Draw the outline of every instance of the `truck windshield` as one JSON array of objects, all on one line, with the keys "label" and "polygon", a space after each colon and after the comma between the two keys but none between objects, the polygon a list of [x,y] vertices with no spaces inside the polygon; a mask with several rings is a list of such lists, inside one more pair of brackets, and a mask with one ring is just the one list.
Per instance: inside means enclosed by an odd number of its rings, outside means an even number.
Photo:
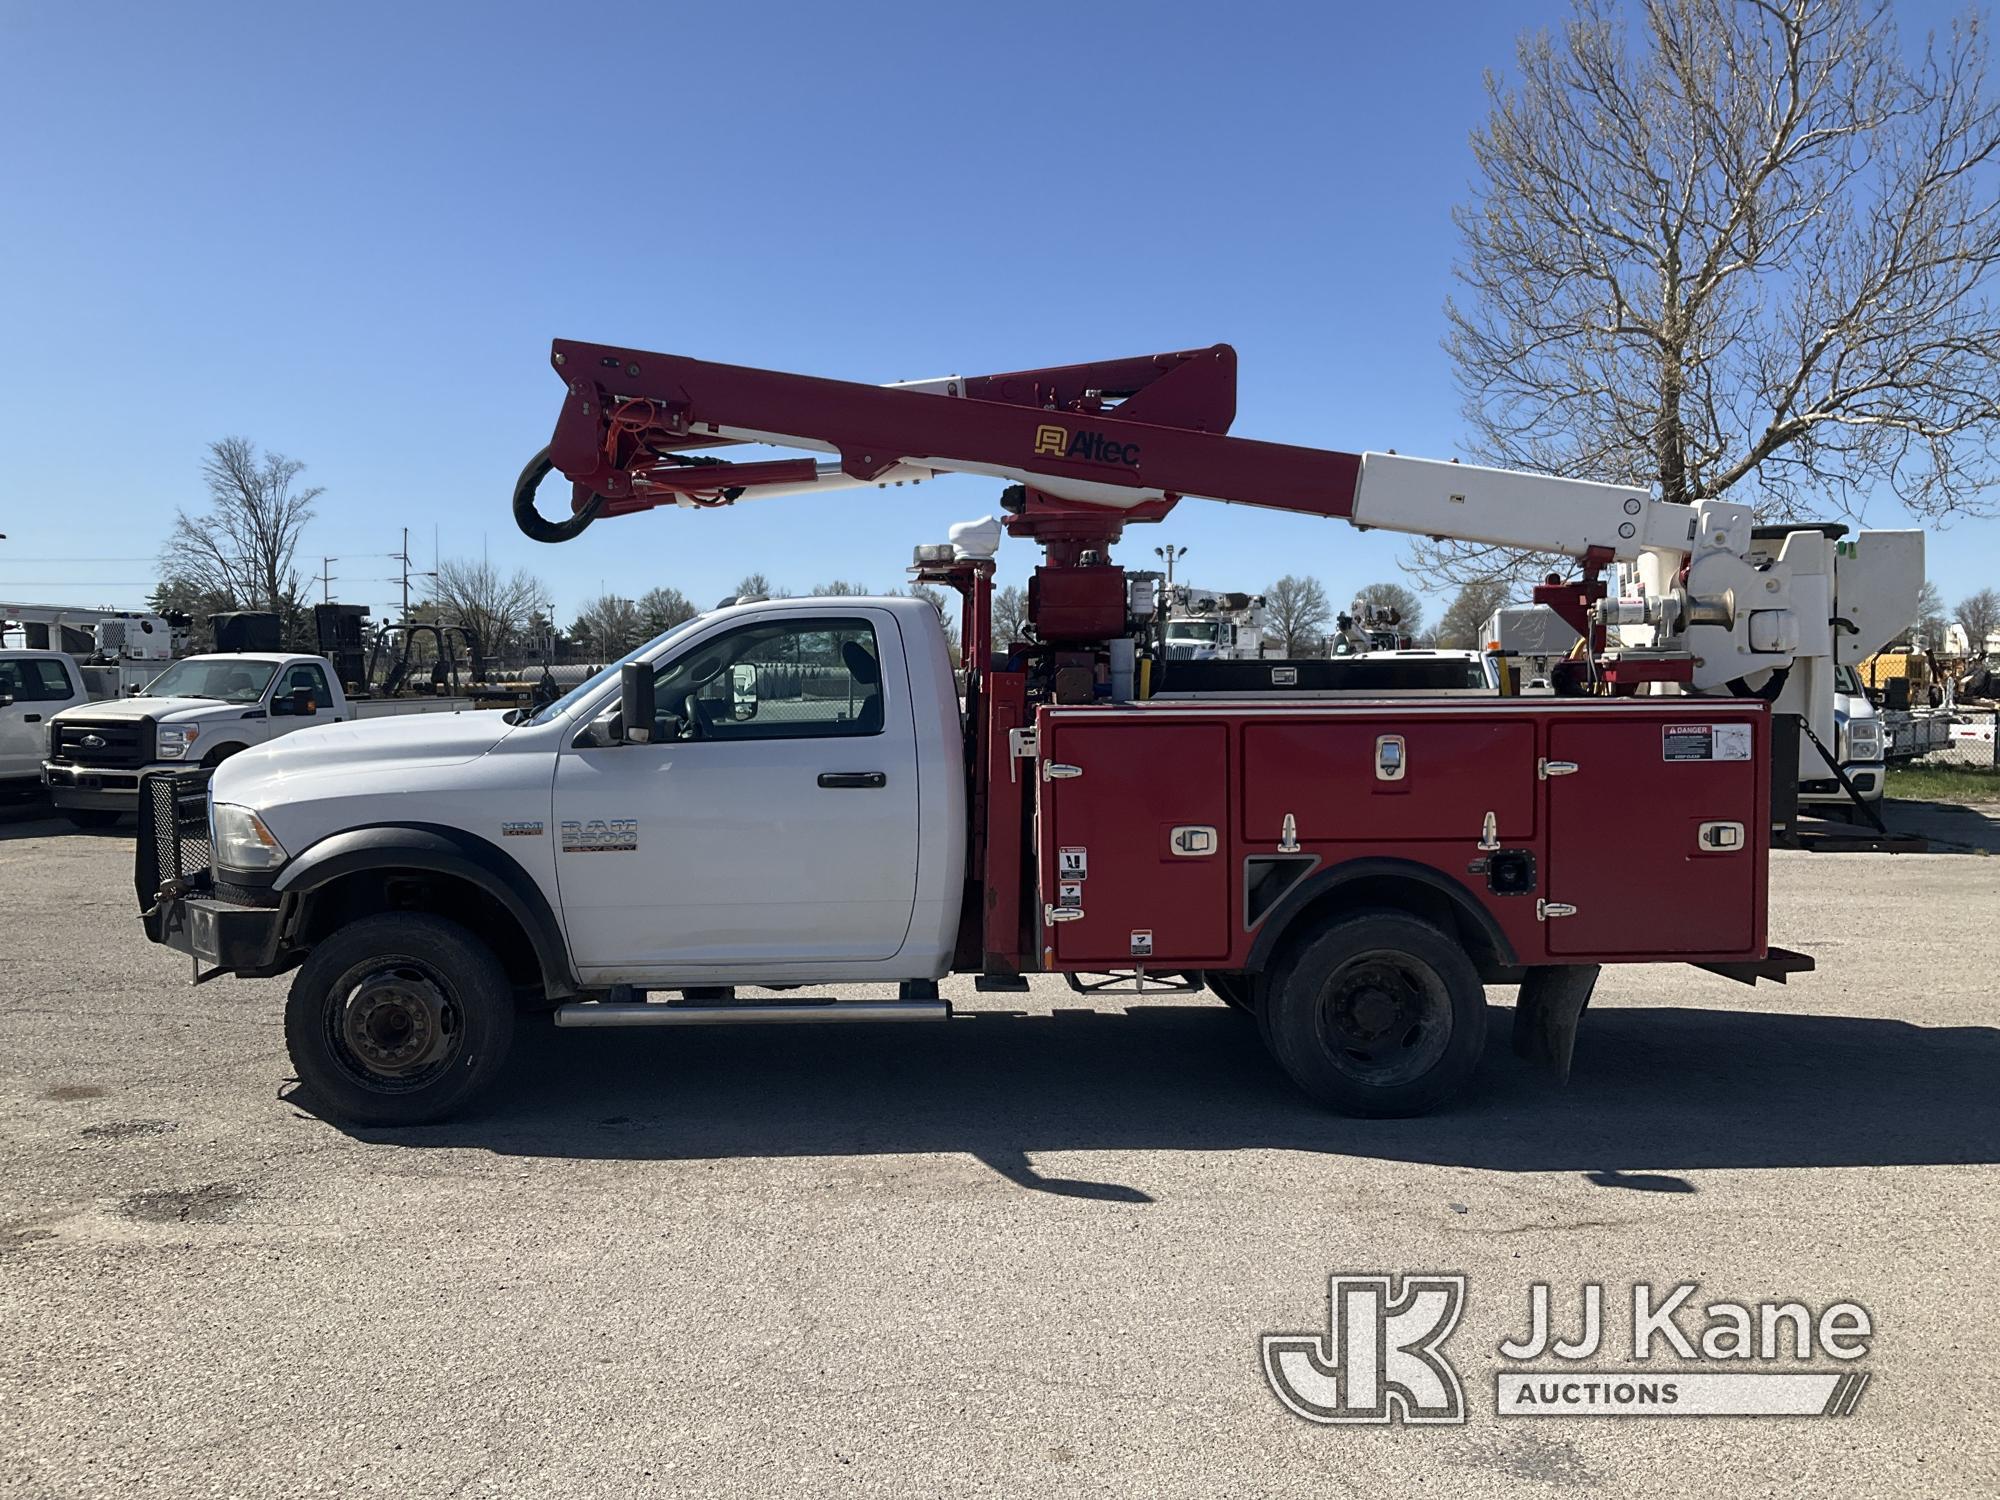
[{"label": "truck windshield", "polygon": [[1864,688],[1858,673],[1852,666],[1841,665],[1835,668],[1835,689],[1839,693],[1851,696],[1864,696]]},{"label": "truck windshield", "polygon": [[1170,621],[1167,632],[1167,639],[1212,642],[1218,639],[1218,623],[1213,621]]},{"label": "truck windshield", "polygon": [[146,685],[139,696],[161,697],[189,697],[248,704],[259,701],[277,669],[277,664],[228,658],[189,659],[176,663]]},{"label": "truck windshield", "polygon": [[698,615],[653,638],[600,669],[563,695],[520,722],[531,725],[541,725],[570,713],[607,683],[617,679],[624,664],[642,657],[701,622],[706,616]]}]

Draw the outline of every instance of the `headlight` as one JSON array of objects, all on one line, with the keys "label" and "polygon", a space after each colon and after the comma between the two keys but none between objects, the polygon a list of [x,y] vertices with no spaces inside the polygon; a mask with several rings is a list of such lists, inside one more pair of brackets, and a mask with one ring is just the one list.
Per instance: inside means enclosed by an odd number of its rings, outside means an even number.
[{"label": "headlight", "polygon": [[160,727],[157,732],[157,754],[164,759],[181,759],[186,755],[200,735],[200,728],[194,725],[180,726],[171,726]]},{"label": "headlight", "polygon": [[216,803],[211,808],[211,832],[216,866],[247,871],[264,871],[280,867],[289,857],[284,848],[252,810],[236,805]]},{"label": "headlight", "polygon": [[1843,726],[1844,745],[1840,758],[1847,763],[1870,763],[1883,759],[1882,723],[1876,719],[1853,719]]}]

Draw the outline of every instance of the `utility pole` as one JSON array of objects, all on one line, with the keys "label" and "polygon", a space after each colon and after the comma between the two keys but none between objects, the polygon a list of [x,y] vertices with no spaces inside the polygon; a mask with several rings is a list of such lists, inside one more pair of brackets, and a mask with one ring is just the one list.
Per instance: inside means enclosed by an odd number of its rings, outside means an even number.
[{"label": "utility pole", "polygon": [[1174,582],[1175,564],[1177,557],[1184,556],[1188,549],[1185,545],[1176,547],[1170,545],[1165,547],[1155,546],[1155,555],[1163,558],[1165,563],[1166,583],[1169,594],[1171,594]]}]

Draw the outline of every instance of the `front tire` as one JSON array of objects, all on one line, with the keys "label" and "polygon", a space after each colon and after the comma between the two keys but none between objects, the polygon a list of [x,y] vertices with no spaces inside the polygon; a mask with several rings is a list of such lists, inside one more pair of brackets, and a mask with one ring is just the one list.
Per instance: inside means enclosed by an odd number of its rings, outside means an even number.
[{"label": "front tire", "polygon": [[1268,977],[1263,1016],[1266,1041],[1285,1072],[1313,1099],[1344,1114],[1400,1118],[1429,1111],[1457,1092],[1477,1067],[1484,1049],[1487,1015],[1479,974],[1458,942],[1432,923],[1396,910],[1354,912],[1328,923],[1291,950]]},{"label": "front tire", "polygon": [[436,1122],[463,1110],[499,1073],[512,1040],[516,1012],[511,987],[497,956],[462,926],[427,913],[392,912],[365,917],[337,931],[312,951],[293,982],[286,1008],[286,1041],[292,1062],[305,1089],[335,1118],[357,1125],[396,1126]]}]

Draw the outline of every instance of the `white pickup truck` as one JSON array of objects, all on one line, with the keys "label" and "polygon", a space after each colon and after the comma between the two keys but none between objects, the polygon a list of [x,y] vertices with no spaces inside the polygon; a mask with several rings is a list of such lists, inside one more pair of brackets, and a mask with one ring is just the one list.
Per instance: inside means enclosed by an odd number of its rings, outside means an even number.
[{"label": "white pickup truck", "polygon": [[48,741],[47,721],[55,715],[88,699],[83,677],[74,659],[64,652],[38,649],[0,649],[0,796],[39,794],[44,751]]},{"label": "white pickup truck", "polygon": [[303,729],[354,719],[465,708],[464,699],[390,699],[349,703],[325,657],[287,653],[238,653],[191,656],[175,662],[132,697],[68,708],[49,719],[42,775],[55,806],[79,827],[105,826],[136,807],[139,779],[149,770],[215,765],[233,755]]}]

